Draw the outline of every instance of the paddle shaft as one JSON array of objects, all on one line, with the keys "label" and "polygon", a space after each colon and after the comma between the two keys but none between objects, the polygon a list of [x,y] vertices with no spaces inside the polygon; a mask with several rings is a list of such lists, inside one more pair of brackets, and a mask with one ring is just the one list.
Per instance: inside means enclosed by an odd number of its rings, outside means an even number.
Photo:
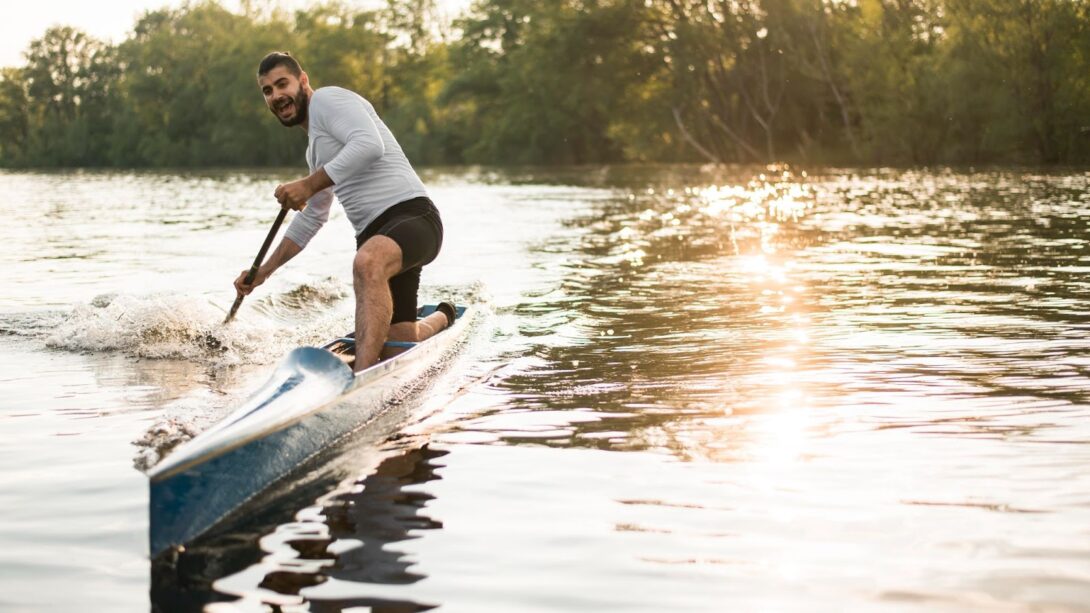
[{"label": "paddle shaft", "polygon": [[[282,208],[278,214],[260,249],[254,261],[252,266],[245,279],[245,284],[249,285],[253,282],[260,267],[270,246],[287,214],[288,209]],[[229,323],[233,318],[237,312],[245,296],[244,294],[239,294],[231,308],[229,313],[224,323]]]}]

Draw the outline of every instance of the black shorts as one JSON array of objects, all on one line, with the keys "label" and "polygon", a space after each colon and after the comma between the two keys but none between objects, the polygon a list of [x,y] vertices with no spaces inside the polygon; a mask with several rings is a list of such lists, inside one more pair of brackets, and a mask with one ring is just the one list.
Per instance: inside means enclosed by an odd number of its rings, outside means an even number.
[{"label": "black shorts", "polygon": [[428,197],[418,197],[397,204],[389,208],[373,221],[356,238],[357,251],[369,238],[378,235],[387,236],[396,242],[402,251],[402,263],[399,273],[390,279],[389,284],[393,300],[393,313],[391,324],[417,320],[417,295],[422,267],[435,259],[441,247],[443,238],[443,228],[439,212]]}]

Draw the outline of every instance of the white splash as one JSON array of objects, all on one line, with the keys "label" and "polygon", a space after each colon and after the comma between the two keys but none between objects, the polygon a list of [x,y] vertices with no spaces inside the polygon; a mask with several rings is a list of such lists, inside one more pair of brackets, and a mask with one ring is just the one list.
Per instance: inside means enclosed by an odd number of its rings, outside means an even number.
[{"label": "white splash", "polygon": [[212,367],[269,363],[299,344],[313,344],[351,329],[350,311],[335,307],[348,293],[333,280],[324,280],[313,284],[300,285],[284,293],[253,301],[229,324],[224,324],[225,306],[203,297],[175,294],[132,295],[128,294],[98,296],[87,304],[78,305],[65,315],[44,335],[46,345],[57,349],[91,352],[123,352],[137,357],[191,360]]}]

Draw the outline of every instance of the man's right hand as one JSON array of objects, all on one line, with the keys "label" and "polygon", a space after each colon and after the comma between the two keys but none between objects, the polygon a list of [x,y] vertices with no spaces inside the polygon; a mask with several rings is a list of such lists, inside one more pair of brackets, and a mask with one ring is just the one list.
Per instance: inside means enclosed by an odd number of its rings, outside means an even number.
[{"label": "man's right hand", "polygon": [[243,296],[250,294],[256,287],[262,284],[266,280],[268,275],[260,268],[259,268],[251,284],[246,284],[246,277],[249,275],[250,269],[243,270],[234,282],[234,286],[238,295]]}]

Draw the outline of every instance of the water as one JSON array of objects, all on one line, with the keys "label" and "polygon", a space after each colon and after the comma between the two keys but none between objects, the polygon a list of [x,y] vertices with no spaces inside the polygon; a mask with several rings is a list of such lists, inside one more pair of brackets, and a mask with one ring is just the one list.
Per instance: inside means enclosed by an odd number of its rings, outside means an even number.
[{"label": "water", "polygon": [[98,610],[325,611],[818,610],[1090,610],[1090,382],[1088,378],[1090,173],[1024,171],[805,171],[788,168],[627,167],[505,171],[450,169],[424,173],[448,228],[443,254],[424,274],[423,299],[451,295],[482,305],[488,314],[462,356],[424,392],[340,447],[321,469],[337,478],[282,495],[253,513],[253,520],[168,567],[147,562],[146,479],[138,468],[231,409],[289,347],[319,341],[350,328],[349,226],[339,214],[307,250],[250,299],[231,328],[220,327],[234,275],[248,264],[274,215],[270,190],[292,172],[6,174],[0,270],[0,610]]}]

